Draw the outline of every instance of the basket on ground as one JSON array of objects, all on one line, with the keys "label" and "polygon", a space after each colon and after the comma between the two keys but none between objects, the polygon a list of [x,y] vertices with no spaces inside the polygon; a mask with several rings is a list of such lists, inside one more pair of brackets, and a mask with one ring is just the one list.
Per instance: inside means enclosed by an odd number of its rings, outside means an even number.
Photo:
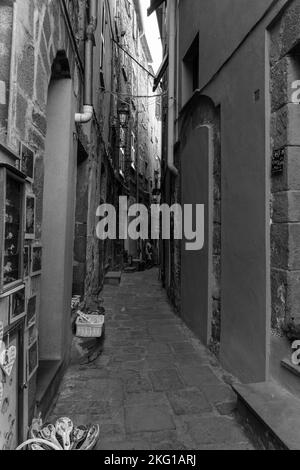
[{"label": "basket on ground", "polygon": [[87,315],[83,316],[78,316],[76,323],[76,336],[83,338],[98,338],[102,336],[103,328],[105,319],[104,315]]}]

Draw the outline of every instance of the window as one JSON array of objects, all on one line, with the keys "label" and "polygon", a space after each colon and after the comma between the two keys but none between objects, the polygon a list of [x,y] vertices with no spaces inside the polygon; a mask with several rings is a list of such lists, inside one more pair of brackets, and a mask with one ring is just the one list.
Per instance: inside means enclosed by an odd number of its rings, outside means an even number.
[{"label": "window", "polygon": [[125,152],[124,148],[120,148],[119,155],[119,171],[122,176],[126,175],[125,174]]},{"label": "window", "polygon": [[127,44],[124,40],[124,42],[122,45],[122,46],[124,50],[122,52],[122,70],[124,78],[127,83],[128,80],[128,72],[130,69],[129,55],[124,51],[127,51],[129,49]]},{"label": "window", "polygon": [[101,44],[100,46],[101,50],[100,55],[101,53],[100,60],[100,68],[102,71],[104,66],[105,48],[105,40],[106,20],[106,13],[105,2],[103,2],[102,16],[101,27]]},{"label": "window", "polygon": [[120,131],[120,135],[119,154],[119,171],[122,176],[124,176],[125,172],[125,159],[126,139],[126,135],[125,131],[121,126]]},{"label": "window", "polygon": [[137,74],[135,66],[133,64],[132,73],[132,93],[133,97],[137,96]]},{"label": "window", "polygon": [[120,148],[123,148],[124,149],[126,145],[126,137],[124,129],[121,126],[120,131]]},{"label": "window", "polygon": [[[86,20],[88,24],[90,17],[90,6],[89,2],[86,2],[85,9],[86,7]],[[74,2],[70,2],[68,3],[72,3]]]},{"label": "window", "polygon": [[154,173],[155,189],[159,189],[159,173],[160,172],[156,171]]},{"label": "window", "polygon": [[156,100],[156,104],[155,115],[157,120],[160,121],[162,120],[162,100],[161,96],[157,96]]},{"label": "window", "polygon": [[182,103],[183,105],[190,99],[196,89],[197,90],[199,87],[199,33],[197,35],[185,56],[183,60],[182,73]]},{"label": "window", "polygon": [[134,168],[135,168],[136,162],[136,138],[134,133],[132,131],[131,140],[131,163]]},{"label": "window", "polygon": [[132,31],[133,39],[135,40],[137,37],[136,23],[137,23],[136,17],[136,13],[133,9],[132,18]]},{"label": "window", "polygon": [[129,0],[125,0],[125,6],[127,14],[131,19],[131,4]]}]

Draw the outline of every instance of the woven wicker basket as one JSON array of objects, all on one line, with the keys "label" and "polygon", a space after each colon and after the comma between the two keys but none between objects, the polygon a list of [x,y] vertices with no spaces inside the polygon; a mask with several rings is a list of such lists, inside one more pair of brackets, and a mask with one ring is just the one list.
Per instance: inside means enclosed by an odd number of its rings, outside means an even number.
[{"label": "woven wicker basket", "polygon": [[80,317],[77,318],[76,323],[76,335],[77,337],[86,338],[98,338],[102,336],[103,328],[105,319],[104,315],[89,315],[90,322],[86,322]]}]

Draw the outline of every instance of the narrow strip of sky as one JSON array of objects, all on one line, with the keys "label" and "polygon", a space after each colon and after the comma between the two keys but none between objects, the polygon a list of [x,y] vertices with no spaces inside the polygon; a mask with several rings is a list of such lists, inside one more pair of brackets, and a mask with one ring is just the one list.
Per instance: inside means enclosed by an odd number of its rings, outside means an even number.
[{"label": "narrow strip of sky", "polygon": [[162,47],[159,29],[158,26],[156,14],[154,12],[149,18],[147,15],[147,10],[150,5],[150,0],[140,0],[140,4],[142,9],[142,13],[144,22],[145,30],[149,46],[153,58],[153,62],[152,67],[156,73],[161,64],[162,60]]}]

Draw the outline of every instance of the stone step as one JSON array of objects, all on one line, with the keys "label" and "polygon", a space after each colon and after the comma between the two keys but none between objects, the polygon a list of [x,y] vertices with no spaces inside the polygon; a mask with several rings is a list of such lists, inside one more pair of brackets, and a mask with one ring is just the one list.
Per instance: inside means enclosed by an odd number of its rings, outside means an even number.
[{"label": "stone step", "polygon": [[235,384],[233,388],[238,398],[238,411],[248,429],[259,446],[266,449],[291,450],[300,450],[300,400],[283,388],[272,382],[261,383],[245,385]]},{"label": "stone step", "polygon": [[144,271],[145,269],[145,262],[143,260],[137,259],[133,259],[132,263],[133,267],[135,267],[137,271]]},{"label": "stone step", "polygon": [[45,419],[53,403],[53,401],[57,393],[65,370],[65,364],[61,361],[40,361],[39,366],[37,377],[36,405],[38,413],[41,413],[43,419]]},{"label": "stone step", "polygon": [[130,267],[125,267],[124,270],[124,272],[129,274],[132,273],[134,273],[138,270],[134,267],[128,266]]},{"label": "stone step", "polygon": [[281,361],[281,366],[285,369],[292,373],[294,375],[298,377],[300,377],[300,366],[294,365],[289,358],[287,358]]},{"label": "stone step", "polygon": [[105,277],[104,280],[104,284],[107,285],[111,285],[116,286],[120,285],[122,274],[120,270],[119,272],[108,272]]}]

